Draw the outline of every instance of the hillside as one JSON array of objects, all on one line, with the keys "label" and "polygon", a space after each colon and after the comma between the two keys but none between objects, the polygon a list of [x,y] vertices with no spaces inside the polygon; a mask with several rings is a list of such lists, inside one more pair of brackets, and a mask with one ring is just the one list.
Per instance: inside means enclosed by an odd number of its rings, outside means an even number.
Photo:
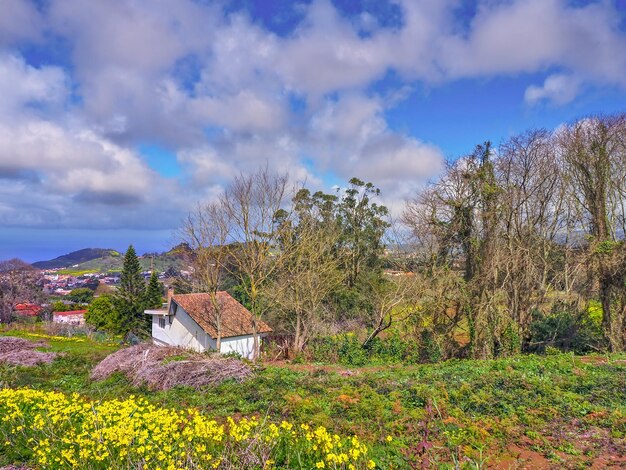
[{"label": "hillside", "polygon": [[[63,274],[70,274],[75,275],[87,273],[97,273],[116,272],[121,271],[123,263],[123,254],[114,250],[106,249],[95,249],[89,248],[67,254],[48,261],[40,261],[32,265],[38,268],[45,269],[65,268],[60,271]],[[167,252],[145,254],[139,257],[140,265],[144,271],[150,270],[153,265],[158,272],[163,272],[171,268],[179,270],[184,269],[186,265],[183,260],[183,253],[179,248],[175,248]]]},{"label": "hillside", "polygon": [[72,252],[47,261],[38,261],[31,264],[35,267],[41,269],[48,269],[65,268],[79,264],[86,263],[93,260],[105,257],[120,257],[120,253],[112,249],[92,248],[86,248]]}]

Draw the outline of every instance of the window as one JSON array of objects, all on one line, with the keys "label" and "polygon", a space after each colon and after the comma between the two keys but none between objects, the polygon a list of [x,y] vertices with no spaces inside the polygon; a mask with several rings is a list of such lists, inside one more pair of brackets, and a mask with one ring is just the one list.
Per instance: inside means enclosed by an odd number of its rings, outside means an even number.
[{"label": "window", "polygon": [[161,328],[165,328],[166,322],[164,317],[160,317],[159,320],[159,327]]}]

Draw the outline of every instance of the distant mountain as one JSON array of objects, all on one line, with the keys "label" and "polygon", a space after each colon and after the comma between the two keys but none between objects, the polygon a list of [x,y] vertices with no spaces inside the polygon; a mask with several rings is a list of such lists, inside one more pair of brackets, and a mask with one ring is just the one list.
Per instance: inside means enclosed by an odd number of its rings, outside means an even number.
[{"label": "distant mountain", "polygon": [[[32,264],[39,269],[63,269],[59,273],[77,275],[89,273],[108,273],[121,271],[124,257],[122,253],[109,249],[96,249],[88,248],[64,255],[49,261],[40,261]],[[147,253],[138,257],[143,271],[149,271],[153,268],[159,272],[164,272],[171,268],[178,271],[186,268],[185,258],[186,252],[183,246],[178,246],[167,252],[163,253]]]},{"label": "distant mountain", "polygon": [[58,257],[51,260],[32,263],[32,266],[41,269],[46,269],[65,268],[80,264],[104,257],[121,257],[120,253],[112,249],[92,248],[85,248]]}]

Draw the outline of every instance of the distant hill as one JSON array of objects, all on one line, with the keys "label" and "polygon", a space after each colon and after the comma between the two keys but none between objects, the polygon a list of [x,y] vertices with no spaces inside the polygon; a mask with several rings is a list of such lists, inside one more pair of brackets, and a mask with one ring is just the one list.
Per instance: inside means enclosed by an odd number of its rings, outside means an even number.
[{"label": "distant hill", "polygon": [[[40,269],[62,269],[59,273],[66,274],[77,275],[89,273],[99,273],[118,272],[122,270],[123,260],[123,254],[111,249],[84,249],[65,255],[59,257],[49,261],[40,261],[32,265]],[[185,252],[179,245],[173,249],[164,253],[149,253],[139,257],[139,261],[143,271],[149,271],[153,265],[156,271],[163,272],[171,268],[178,270],[185,269],[186,265],[184,261]],[[80,254],[84,254],[82,258]]]},{"label": "distant hill", "polygon": [[121,257],[120,253],[112,249],[92,248],[85,248],[58,257],[51,260],[32,263],[32,266],[41,269],[46,269],[65,268],[97,259],[105,257]]}]

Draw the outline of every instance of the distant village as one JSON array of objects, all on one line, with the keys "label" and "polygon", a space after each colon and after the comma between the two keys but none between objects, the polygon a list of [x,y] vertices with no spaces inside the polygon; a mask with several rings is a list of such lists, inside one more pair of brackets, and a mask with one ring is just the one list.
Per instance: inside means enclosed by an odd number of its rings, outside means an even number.
[{"label": "distant village", "polygon": [[[30,318],[34,319],[46,314],[49,320],[55,323],[61,323],[73,325],[81,325],[85,323],[84,316],[86,310],[81,302],[72,298],[72,293],[80,289],[88,289],[93,292],[95,297],[105,293],[109,293],[115,290],[120,281],[120,272],[92,273],[86,273],[78,275],[74,275],[63,273],[68,268],[41,269],[41,276],[38,283],[41,287],[41,291],[48,300],[40,303],[15,303],[13,314],[16,319],[26,321]],[[168,286],[171,281],[172,273],[167,271],[157,273],[159,280]],[[143,271],[142,274],[145,279],[149,279],[152,273],[151,271]],[[184,277],[190,275],[189,271],[180,271],[176,274]]]}]

